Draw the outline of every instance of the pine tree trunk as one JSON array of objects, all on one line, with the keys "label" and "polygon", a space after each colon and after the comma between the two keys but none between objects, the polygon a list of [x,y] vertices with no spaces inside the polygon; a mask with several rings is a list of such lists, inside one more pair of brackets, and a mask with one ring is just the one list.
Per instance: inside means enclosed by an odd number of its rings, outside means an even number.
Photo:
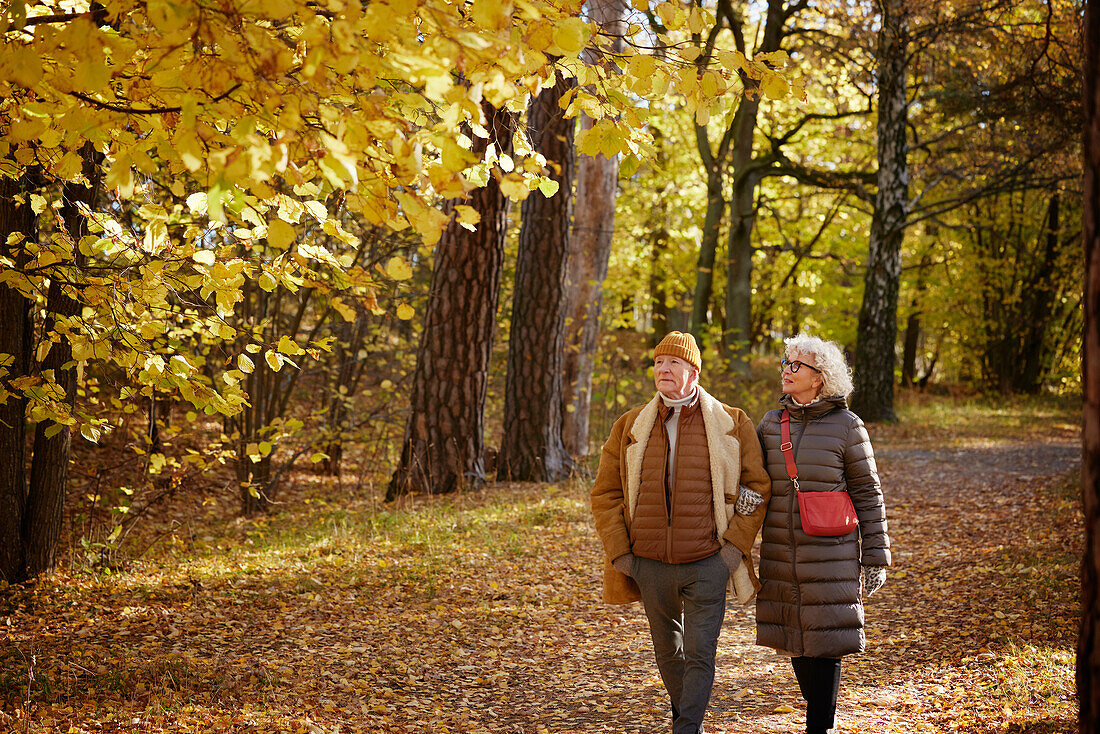
[{"label": "pine tree trunk", "polygon": [[575,83],[559,73],[555,85],[540,92],[528,110],[528,124],[535,150],[545,156],[553,179],[560,187],[550,199],[535,191],[523,202],[521,231],[519,237],[506,381],[503,432],[498,458],[498,478],[522,481],[556,481],[568,475],[572,464],[562,442],[562,402],[565,282],[571,225],[574,163],[574,119],[564,119],[560,101]]},{"label": "pine tree trunk", "polygon": [[894,370],[896,362],[897,306],[901,266],[901,250],[908,214],[907,120],[908,116],[907,87],[908,19],[903,0],[883,0],[881,26],[878,45],[878,117],[877,130],[878,152],[877,190],[871,224],[868,262],[863,299],[859,318],[856,352],[853,366],[856,386],[851,408],[866,421],[896,421],[894,409]]},{"label": "pine tree trunk", "polygon": [[1085,261],[1083,390],[1084,394],[1082,464],[1082,490],[1085,530],[1085,547],[1082,565],[1081,590],[1082,610],[1076,662],[1080,731],[1084,734],[1100,731],[1100,614],[1100,501],[1100,6],[1100,0],[1086,0],[1084,19],[1084,103],[1085,107],[1083,232]]},{"label": "pine tree trunk", "polygon": [[[452,202],[470,204],[481,216],[475,233],[462,228],[453,218],[438,243],[426,314],[413,379],[410,411],[399,464],[388,487],[387,501],[411,492],[443,493],[480,485],[485,480],[483,418],[489,363],[502,270],[508,206],[495,177],[464,200]],[[481,156],[490,142],[502,153],[511,153],[516,120],[514,114],[482,104],[490,140],[474,137],[474,152]]]},{"label": "pine tree trunk", "polygon": [[[591,390],[596,353],[599,342],[603,282],[606,276],[613,237],[619,159],[578,154],[576,160],[576,189],[573,230],[569,243],[566,280],[564,353],[562,395],[562,439],[565,450],[573,457],[587,456]],[[621,50],[627,10],[625,0],[588,0],[589,15],[606,33],[620,39],[613,45],[616,51]],[[586,115],[580,115],[581,129],[591,128],[594,121]]]},{"label": "pine tree trunk", "polygon": [[[23,533],[28,577],[34,577],[53,567],[61,528],[71,454],[71,431],[67,426],[49,436],[52,423],[42,421],[37,425],[33,446],[33,455],[27,505],[23,523]],[[80,254],[78,243],[88,232],[87,221],[76,205],[80,203],[93,210],[100,190],[102,157],[89,142],[82,148],[83,173],[89,185],[66,183],[62,191],[61,219],[73,244],[74,260],[73,267],[77,272],[84,267],[84,257]],[[45,374],[52,371],[56,385],[63,391],[67,406],[71,412],[76,406],[76,370],[72,364],[72,349],[70,341],[63,334],[58,336],[39,367]],[[67,319],[79,313],[81,306],[76,293],[69,292],[58,278],[52,278],[47,295],[45,334],[53,335],[58,320]]]},{"label": "pine tree trunk", "polygon": [[[22,529],[26,506],[27,482],[25,400],[18,394],[11,394],[0,406],[0,478],[0,581],[15,583],[27,579]],[[1,370],[0,385],[7,385],[12,379],[29,373],[32,343],[31,302],[10,286],[0,282],[0,355],[0,359],[12,361]],[[14,262],[14,271],[25,265],[26,247],[22,243],[8,244],[9,235],[20,232],[26,240],[33,241],[37,238],[35,219],[27,195],[30,186],[27,176],[17,180],[0,177],[0,255]],[[26,196],[26,204],[17,204],[13,198],[17,195]]]}]

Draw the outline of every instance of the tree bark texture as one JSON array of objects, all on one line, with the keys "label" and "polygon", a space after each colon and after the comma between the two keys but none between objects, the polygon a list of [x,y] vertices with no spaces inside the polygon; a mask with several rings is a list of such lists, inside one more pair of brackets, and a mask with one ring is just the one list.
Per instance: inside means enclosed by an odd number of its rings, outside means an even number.
[{"label": "tree bark texture", "polygon": [[[576,190],[573,227],[567,262],[562,400],[562,439],[565,450],[573,457],[587,456],[591,392],[602,310],[602,292],[612,245],[619,166],[619,159],[579,154],[576,159]],[[588,0],[589,15],[605,32],[618,38],[613,49],[620,52],[626,25],[627,6],[625,0]],[[580,115],[581,129],[591,128],[595,121],[586,115]]]},{"label": "tree bark texture", "polygon": [[[0,479],[0,580],[15,583],[27,579],[22,527],[27,497],[26,424],[25,419],[26,402],[19,394],[11,394],[0,407]],[[6,367],[4,382],[29,373],[32,343],[31,302],[15,289],[0,282],[0,359],[12,360]],[[13,261],[17,270],[26,263],[26,247],[22,244],[8,244],[9,234],[22,233],[25,239],[33,241],[37,238],[35,220],[27,195],[30,185],[27,177],[15,180],[0,177],[0,255]],[[20,204],[15,201],[15,195],[25,195],[25,203]]]},{"label": "tree bark texture", "polygon": [[[727,282],[723,342],[733,371],[740,374],[748,374],[748,357],[752,342],[752,235],[755,224],[756,210],[755,192],[761,179],[758,161],[754,159],[755,132],[758,120],[760,103],[759,97],[743,99],[734,121],[736,131],[731,156],[734,173],[730,201],[731,211],[727,261]],[[781,0],[770,0],[759,53],[767,53],[779,50],[785,35],[785,25],[788,11]]]},{"label": "tree bark texture", "polygon": [[1085,531],[1085,542],[1081,583],[1082,610],[1076,662],[1076,676],[1080,731],[1084,734],[1100,731],[1100,558],[1100,440],[1100,77],[1100,0],[1086,0],[1084,17],[1084,93],[1085,125],[1084,129],[1083,228],[1085,271],[1084,357],[1082,370],[1083,402],[1082,490]]},{"label": "tree bark texture", "polygon": [[568,475],[572,464],[562,442],[562,371],[564,336],[564,306],[572,208],[574,161],[574,119],[565,119],[559,102],[575,83],[559,73],[554,85],[541,91],[528,110],[528,123],[534,149],[544,155],[550,168],[550,178],[560,185],[556,194],[549,198],[535,191],[523,202],[522,208],[506,378],[503,432],[498,458],[498,479],[525,481],[556,481]]},{"label": "tree bark texture", "polygon": [[[653,206],[648,209],[646,220],[646,229],[649,233],[650,247],[650,265],[649,294],[651,302],[651,315],[652,327],[648,344],[653,348],[670,330],[684,330],[679,322],[683,319],[674,319],[670,311],[670,302],[673,298],[671,282],[661,264],[662,254],[669,248],[671,220],[666,195],[673,184],[667,184],[665,188],[656,192]],[[655,145],[654,164],[659,169],[664,169],[668,164],[668,155],[665,138],[661,130],[655,127],[652,131]]]},{"label": "tree bark texture", "polygon": [[[28,577],[37,576],[52,567],[61,528],[71,454],[71,432],[68,427],[47,436],[51,423],[44,421],[37,424],[33,446],[33,459],[23,532]],[[58,319],[66,319],[78,314],[82,306],[76,294],[58,278],[52,278],[47,294],[45,336],[55,340],[39,368],[46,374],[52,372],[55,383],[64,393],[69,411],[75,410],[77,385],[70,341],[64,335],[53,336]],[[88,184],[65,183],[62,190],[61,219],[73,244],[75,270],[82,269],[84,259],[77,246],[81,238],[88,234],[87,220],[78,207],[78,202],[93,210],[99,193],[101,177],[100,161],[102,157],[89,142],[82,149],[83,172]]]},{"label": "tree bark texture", "polygon": [[[714,268],[722,218],[726,207],[726,202],[722,191],[723,185],[722,176],[724,163],[714,159],[704,159],[704,166],[707,178],[707,201],[696,271],[696,283],[693,296],[690,330],[700,345],[705,345],[705,330],[710,318],[710,303],[713,291]],[[742,99],[741,106],[746,103]]]},{"label": "tree bark texture", "polygon": [[863,299],[860,312],[854,367],[856,390],[852,399],[852,409],[866,421],[896,421],[894,409],[894,370],[896,361],[895,346],[897,335],[897,306],[901,266],[901,247],[908,217],[907,74],[908,37],[908,18],[904,6],[905,0],[881,0],[882,18],[878,41],[877,189],[871,223],[868,260]]},{"label": "tree bark texture", "polygon": [[[276,400],[276,385],[279,378],[265,360],[257,360],[253,371],[247,375],[245,384],[249,400],[240,413],[228,421],[232,427],[227,433],[236,434],[235,468],[241,515],[246,517],[258,514],[266,510],[270,498],[266,492],[271,476],[271,458],[269,453],[254,463],[250,457],[249,444],[258,444],[263,440],[261,431],[268,425],[268,416],[272,414],[272,406]],[[246,284],[241,306],[243,323],[271,323],[278,320],[281,292],[270,293],[252,284]],[[273,334],[269,325],[264,339],[271,339]],[[272,319],[266,318],[269,313],[276,314]]]},{"label": "tree bark texture", "polygon": [[748,373],[748,355],[751,338],[752,295],[751,290],[752,256],[753,251],[751,238],[755,220],[755,192],[759,177],[749,170],[753,153],[753,141],[760,101],[746,99],[741,102],[736,121],[737,131],[733,148],[734,181],[731,197],[731,223],[728,250],[724,343],[732,371],[741,374]]},{"label": "tree bark texture", "polygon": [[905,388],[914,386],[918,382],[917,365],[917,359],[922,339],[921,308],[921,300],[927,289],[927,273],[932,265],[930,248],[924,252],[919,265],[915,290],[910,306],[910,314],[908,315],[903,340],[902,365],[902,384]]},{"label": "tree bark texture", "polygon": [[[489,363],[503,263],[508,203],[495,178],[463,200],[450,202],[449,206],[465,202],[480,213],[480,221],[474,233],[462,228],[453,217],[438,242],[426,313],[413,377],[410,413],[405,432],[400,463],[388,486],[387,499],[414,492],[443,493],[480,485],[485,480],[483,419]],[[475,137],[473,151],[480,156],[491,142],[499,152],[511,154],[516,115],[484,103],[483,108],[489,140]]]}]

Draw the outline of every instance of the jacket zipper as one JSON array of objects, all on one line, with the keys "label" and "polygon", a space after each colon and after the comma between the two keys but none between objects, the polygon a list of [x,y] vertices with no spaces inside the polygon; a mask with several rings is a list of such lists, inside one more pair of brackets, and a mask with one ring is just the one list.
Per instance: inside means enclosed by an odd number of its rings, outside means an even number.
[{"label": "jacket zipper", "polygon": [[[674,477],[670,478],[670,463],[671,446],[670,439],[667,428],[667,422],[663,422],[663,428],[666,441],[666,447],[670,448],[665,453],[664,482],[666,505],[666,562],[671,563],[672,545],[671,539],[672,531],[672,518],[673,508],[672,481]],[[670,414],[670,418],[675,415],[675,408]]]},{"label": "jacket zipper", "polygon": [[[798,612],[799,654],[805,655],[804,637],[802,628],[801,611],[801,601],[800,584],[797,569],[797,550],[793,528],[794,508],[797,502],[797,494],[792,481],[789,493],[788,528],[792,553],[792,572],[796,602]],[[805,411],[803,411],[802,429],[799,433],[798,439],[799,445],[804,434],[805,424]],[[791,448],[797,465],[797,444]],[[792,436],[792,444],[795,438]]]}]

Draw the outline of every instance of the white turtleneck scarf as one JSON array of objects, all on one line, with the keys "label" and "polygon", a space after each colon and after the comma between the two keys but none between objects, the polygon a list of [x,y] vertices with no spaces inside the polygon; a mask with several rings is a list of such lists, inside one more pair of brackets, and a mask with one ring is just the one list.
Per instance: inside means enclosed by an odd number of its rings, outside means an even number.
[{"label": "white turtleneck scarf", "polygon": [[697,391],[694,387],[689,395],[681,399],[676,400],[668,398],[661,393],[661,398],[665,406],[672,409],[671,414],[666,423],[666,428],[669,440],[669,475],[670,481],[675,475],[675,465],[676,447],[678,432],[678,424],[682,408],[692,403],[697,398]]}]

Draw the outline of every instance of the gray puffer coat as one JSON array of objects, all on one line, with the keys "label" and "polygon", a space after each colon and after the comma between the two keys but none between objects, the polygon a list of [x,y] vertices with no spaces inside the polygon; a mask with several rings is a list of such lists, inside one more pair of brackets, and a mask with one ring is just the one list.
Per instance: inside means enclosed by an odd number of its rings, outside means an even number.
[{"label": "gray puffer coat", "polygon": [[860,585],[860,566],[889,566],[891,561],[884,504],[871,444],[862,420],[846,408],[845,398],[826,398],[807,406],[800,406],[784,394],[779,403],[790,410],[792,440],[801,491],[848,491],[860,524],[846,536],[824,537],[807,535],[802,529],[796,493],[788,476],[781,446],[780,410],[768,411],[756,429],[763,448],[766,467],[772,481],[772,491],[762,532],[760,575],[762,586],[757,599],[757,643],[792,655],[833,658],[865,651],[864,616]]}]

